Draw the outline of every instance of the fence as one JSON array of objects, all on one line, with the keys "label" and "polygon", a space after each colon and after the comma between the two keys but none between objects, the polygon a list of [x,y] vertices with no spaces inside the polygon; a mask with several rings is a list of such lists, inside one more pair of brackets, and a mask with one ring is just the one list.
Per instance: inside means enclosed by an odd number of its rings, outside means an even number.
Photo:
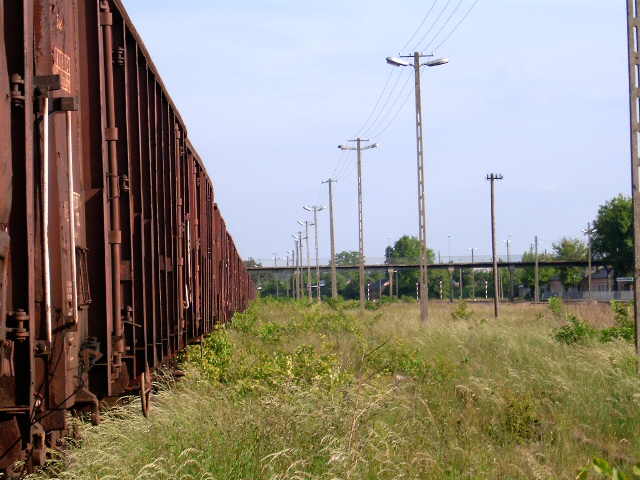
[{"label": "fence", "polygon": [[[633,301],[633,291],[629,290],[623,291],[603,291],[581,292],[565,292],[561,297],[565,300],[579,300],[608,301],[614,300],[623,301]],[[543,301],[551,297],[556,296],[550,293],[547,293],[542,296]]]}]

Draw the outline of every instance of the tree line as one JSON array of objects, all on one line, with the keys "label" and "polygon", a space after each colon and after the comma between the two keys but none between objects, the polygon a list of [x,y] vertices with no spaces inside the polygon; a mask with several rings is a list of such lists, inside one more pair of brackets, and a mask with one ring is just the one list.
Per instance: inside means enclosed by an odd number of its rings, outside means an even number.
[{"label": "tree line", "polygon": [[[633,215],[631,198],[620,195],[601,205],[592,224],[591,250],[593,259],[604,261],[616,276],[630,276],[633,271]],[[494,288],[491,271],[483,269],[431,270],[429,272],[429,297],[434,298],[481,298],[493,296]],[[394,272],[392,283],[388,272],[367,272],[368,291],[371,299],[392,294],[415,297],[419,273],[416,269]],[[564,237],[552,245],[551,251],[538,253],[539,261],[563,260],[586,261],[588,256],[588,243],[579,238]],[[387,264],[402,263],[419,263],[420,253],[420,241],[413,236],[405,235],[384,249]],[[521,291],[534,291],[534,268],[509,269],[505,268],[500,269],[500,279],[504,296],[510,296],[510,287],[514,284],[515,296]],[[548,284],[554,278],[559,279],[566,288],[578,287],[587,274],[586,269],[579,267],[540,267],[539,272],[540,285]],[[260,287],[262,295],[284,296],[293,292],[289,274],[261,273],[255,279]],[[358,271],[339,270],[337,274],[338,293],[345,299],[357,299],[359,294]],[[359,260],[358,251],[341,251],[336,256],[336,265],[357,265]],[[320,286],[323,297],[330,296],[331,292],[329,272],[322,272]],[[522,260],[533,262],[536,256],[533,246],[523,256]],[[428,263],[435,263],[436,256],[434,250],[428,249]],[[247,265],[257,265],[251,258]],[[302,277],[306,282],[306,271]],[[393,293],[389,289],[393,283]]]}]

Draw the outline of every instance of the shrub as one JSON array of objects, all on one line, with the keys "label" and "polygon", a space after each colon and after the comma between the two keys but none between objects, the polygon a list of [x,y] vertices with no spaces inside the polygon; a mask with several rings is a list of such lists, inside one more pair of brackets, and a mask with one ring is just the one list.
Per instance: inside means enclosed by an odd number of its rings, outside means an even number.
[{"label": "shrub", "polygon": [[604,343],[617,339],[623,339],[629,341],[633,341],[635,337],[635,328],[631,314],[631,307],[628,303],[612,300],[611,306],[616,324],[616,326],[601,330],[600,335],[600,340]]},{"label": "shrub", "polygon": [[561,319],[563,315],[564,311],[564,303],[560,297],[552,297],[548,299],[549,308],[553,314],[557,319]]},{"label": "shrub", "polygon": [[452,318],[456,320],[467,320],[471,318],[473,314],[469,307],[467,302],[461,299],[457,304],[456,308],[451,314]]},{"label": "shrub", "polygon": [[233,347],[226,331],[221,329],[204,338],[202,344],[189,347],[187,357],[187,363],[194,365],[205,374],[204,375],[212,381],[225,383],[230,380],[230,373],[231,359],[233,352]]},{"label": "shrub", "polygon": [[596,473],[599,477],[614,480],[628,480],[640,478],[640,465],[632,468],[631,474],[626,474],[602,458],[594,458],[590,465],[580,470],[575,480],[585,480],[589,478],[589,472],[592,471]]},{"label": "shrub", "polygon": [[576,315],[568,315],[568,324],[554,330],[554,339],[559,342],[569,345],[579,343],[583,343],[590,338],[594,336],[596,332],[593,328],[582,321]]}]

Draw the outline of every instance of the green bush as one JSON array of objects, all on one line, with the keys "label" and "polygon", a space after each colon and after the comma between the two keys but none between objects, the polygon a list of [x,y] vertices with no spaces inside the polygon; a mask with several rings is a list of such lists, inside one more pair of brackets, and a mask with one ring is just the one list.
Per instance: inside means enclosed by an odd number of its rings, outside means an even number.
[{"label": "green bush", "polygon": [[188,348],[186,363],[195,366],[211,381],[224,383],[230,380],[230,374],[231,360],[233,352],[233,346],[226,331],[227,330],[221,329],[204,338],[200,345],[193,345]]},{"label": "green bush", "polygon": [[611,306],[616,324],[616,326],[601,330],[600,335],[600,340],[604,343],[617,339],[623,339],[629,341],[633,341],[635,337],[635,328],[631,313],[631,305],[627,303],[613,300]]},{"label": "green bush", "polygon": [[630,474],[625,473],[602,458],[594,458],[590,465],[580,470],[575,480],[585,480],[589,478],[589,474],[592,470],[600,478],[604,478],[614,480],[631,480],[640,478],[640,466],[634,466]]},{"label": "green bush", "polygon": [[577,316],[569,314],[568,317],[568,324],[554,330],[554,334],[553,335],[556,341],[569,345],[585,342],[596,334],[596,330],[582,321]]},{"label": "green bush", "polygon": [[452,318],[456,320],[466,320],[470,319],[473,315],[473,313],[469,307],[467,302],[461,299],[457,304],[456,308],[451,314]]},{"label": "green bush", "polygon": [[548,299],[549,308],[553,314],[557,319],[561,319],[563,315],[564,311],[564,304],[561,297],[552,297]]}]

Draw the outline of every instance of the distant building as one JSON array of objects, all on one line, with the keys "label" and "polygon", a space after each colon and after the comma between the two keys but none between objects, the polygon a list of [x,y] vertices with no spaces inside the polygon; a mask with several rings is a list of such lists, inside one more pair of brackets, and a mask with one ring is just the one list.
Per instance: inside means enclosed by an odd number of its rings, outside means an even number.
[{"label": "distant building", "polygon": [[[591,278],[591,288],[592,292],[607,292],[613,290],[614,271],[605,268],[601,268],[592,273]],[[588,292],[588,276],[585,275],[585,277],[580,284],[580,291],[584,292]]]}]

